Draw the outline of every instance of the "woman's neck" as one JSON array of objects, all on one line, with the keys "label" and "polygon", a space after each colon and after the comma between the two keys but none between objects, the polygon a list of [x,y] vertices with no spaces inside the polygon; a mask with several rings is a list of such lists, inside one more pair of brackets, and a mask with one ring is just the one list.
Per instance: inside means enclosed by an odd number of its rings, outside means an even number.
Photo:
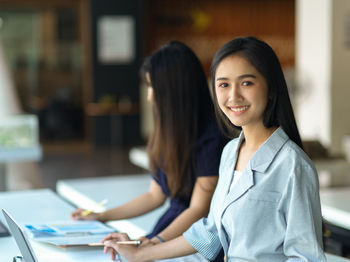
[{"label": "woman's neck", "polygon": [[263,126],[261,127],[256,127],[250,128],[246,127],[242,127],[245,139],[244,148],[245,146],[246,150],[255,152],[272,134],[277,128],[278,127],[275,127],[267,128]]}]

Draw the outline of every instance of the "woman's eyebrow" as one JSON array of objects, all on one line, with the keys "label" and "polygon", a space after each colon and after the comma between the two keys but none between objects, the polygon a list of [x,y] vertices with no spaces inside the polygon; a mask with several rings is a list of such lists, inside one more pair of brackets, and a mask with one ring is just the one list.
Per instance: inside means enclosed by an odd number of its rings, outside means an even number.
[{"label": "woman's eyebrow", "polygon": [[240,76],[239,75],[238,79],[251,78],[256,78],[256,75],[252,74],[245,74]]},{"label": "woman's eyebrow", "polygon": [[215,79],[217,80],[215,81],[228,80],[228,78],[226,77],[220,77]]},{"label": "woman's eyebrow", "polygon": [[[257,76],[253,74],[245,74],[243,75],[239,75],[241,76],[237,77],[238,79],[251,78],[257,78]],[[226,80],[230,79],[227,77],[220,77],[216,78],[216,81]]]}]

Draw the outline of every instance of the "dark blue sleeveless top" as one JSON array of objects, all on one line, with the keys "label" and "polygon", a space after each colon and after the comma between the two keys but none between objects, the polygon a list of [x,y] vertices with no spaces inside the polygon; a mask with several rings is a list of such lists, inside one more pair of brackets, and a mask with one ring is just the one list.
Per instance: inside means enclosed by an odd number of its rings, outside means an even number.
[{"label": "dark blue sleeveless top", "polygon": [[[160,217],[153,230],[147,237],[150,239],[165,229],[176,217],[189,207],[190,202],[193,189],[197,177],[208,176],[218,176],[218,172],[222,150],[225,145],[229,140],[223,136],[219,130],[215,121],[210,122],[197,140],[195,145],[196,163],[196,167],[195,172],[192,172],[191,183],[191,193],[185,196],[170,198],[170,206],[166,212]],[[160,169],[158,169],[157,174],[152,177],[160,186],[164,194],[170,197],[170,192],[168,187],[166,174]]]}]

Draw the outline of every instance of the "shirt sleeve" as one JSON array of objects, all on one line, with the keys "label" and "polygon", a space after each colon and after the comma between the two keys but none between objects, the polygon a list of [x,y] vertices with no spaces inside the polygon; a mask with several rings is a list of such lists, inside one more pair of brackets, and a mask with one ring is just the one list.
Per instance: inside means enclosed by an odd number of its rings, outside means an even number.
[{"label": "shirt sleeve", "polygon": [[286,231],[284,241],[284,254],[288,257],[287,262],[297,262],[301,261],[306,262],[321,262],[326,261],[323,250],[322,243],[322,220],[317,173],[313,167],[305,163],[295,166],[294,174],[290,178],[288,185],[284,194],[284,201],[286,225]]},{"label": "shirt sleeve", "polygon": [[210,212],[208,218],[203,218],[194,223],[188,230],[183,233],[184,238],[188,241],[191,246],[199,253],[209,260],[214,260],[217,256],[222,248],[215,223]]}]

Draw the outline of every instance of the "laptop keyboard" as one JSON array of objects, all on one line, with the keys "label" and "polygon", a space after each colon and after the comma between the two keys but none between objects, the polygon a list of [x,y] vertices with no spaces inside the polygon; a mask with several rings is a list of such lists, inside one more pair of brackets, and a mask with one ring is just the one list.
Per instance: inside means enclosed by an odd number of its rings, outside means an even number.
[{"label": "laptop keyboard", "polygon": [[2,222],[0,220],[0,237],[2,237],[9,236],[10,234],[8,230]]}]

